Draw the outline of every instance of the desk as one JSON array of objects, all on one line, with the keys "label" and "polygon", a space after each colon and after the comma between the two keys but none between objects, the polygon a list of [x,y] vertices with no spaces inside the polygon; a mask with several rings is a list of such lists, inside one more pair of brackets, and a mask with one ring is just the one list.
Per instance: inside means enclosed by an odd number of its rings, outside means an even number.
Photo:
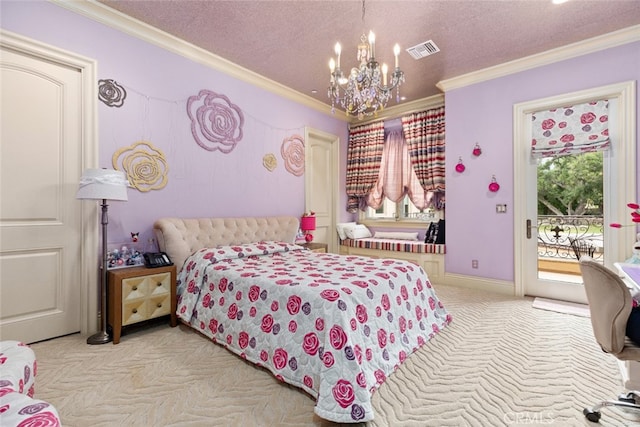
[{"label": "desk", "polygon": [[640,292],[640,264],[620,263],[614,263],[614,265],[618,270],[620,275],[623,280],[627,285],[634,296]]},{"label": "desk", "polygon": [[[620,276],[628,287],[632,295],[637,297],[640,296],[640,264],[620,263],[614,263],[614,265],[618,270]],[[640,389],[640,362],[630,361],[619,361],[624,384],[628,390],[636,390]]]}]

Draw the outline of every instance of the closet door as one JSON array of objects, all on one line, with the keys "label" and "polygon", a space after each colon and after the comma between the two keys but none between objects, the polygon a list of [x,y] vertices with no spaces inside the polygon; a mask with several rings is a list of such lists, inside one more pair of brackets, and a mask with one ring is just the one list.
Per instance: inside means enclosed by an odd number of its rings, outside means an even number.
[{"label": "closet door", "polygon": [[[83,281],[82,266],[83,227],[82,204],[75,196],[83,167],[83,70],[40,56],[38,49],[29,52],[28,43],[3,37],[1,49],[0,76],[1,109],[2,113],[0,151],[0,334],[4,340],[20,340],[28,343],[80,331],[82,327],[82,310],[86,308],[87,283]],[[97,257],[92,269],[96,275]]]}]

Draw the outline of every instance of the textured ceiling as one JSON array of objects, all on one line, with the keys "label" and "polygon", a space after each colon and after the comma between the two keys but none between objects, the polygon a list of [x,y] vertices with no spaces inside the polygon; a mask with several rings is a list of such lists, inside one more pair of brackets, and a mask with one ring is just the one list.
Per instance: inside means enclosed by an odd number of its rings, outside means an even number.
[{"label": "textured ceiling", "polygon": [[[305,1],[99,0],[99,2],[184,40],[301,93],[328,103],[326,92],[329,80],[328,63],[337,40],[343,45],[342,66],[344,71],[356,65],[356,46],[362,33],[372,30],[376,33],[376,58],[393,66],[392,46],[396,43],[401,45],[400,67],[405,73],[406,81],[401,88],[401,95],[412,101],[440,93],[436,86],[439,81],[597,36],[640,23],[640,0],[572,0],[556,6],[549,0],[478,0],[366,1],[363,21],[361,1]],[[404,50],[427,40],[433,40],[441,52],[416,61]]]}]

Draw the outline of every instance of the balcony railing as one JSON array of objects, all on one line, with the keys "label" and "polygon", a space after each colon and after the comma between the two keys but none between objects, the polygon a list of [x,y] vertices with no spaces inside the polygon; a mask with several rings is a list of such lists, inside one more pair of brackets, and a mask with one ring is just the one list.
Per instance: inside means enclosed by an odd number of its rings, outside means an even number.
[{"label": "balcony railing", "polygon": [[589,255],[596,259],[601,259],[603,255],[603,244],[604,222],[602,216],[538,216],[538,258],[556,258],[577,261],[581,255]]}]

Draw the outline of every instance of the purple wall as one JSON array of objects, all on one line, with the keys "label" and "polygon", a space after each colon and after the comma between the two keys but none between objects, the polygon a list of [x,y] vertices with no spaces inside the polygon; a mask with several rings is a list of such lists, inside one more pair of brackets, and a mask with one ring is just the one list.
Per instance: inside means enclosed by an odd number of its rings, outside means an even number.
[{"label": "purple wall", "polygon": [[[109,242],[129,241],[129,232],[140,232],[142,243],[152,236],[152,222],[163,216],[181,216],[185,217],[299,215],[304,211],[304,176],[296,177],[285,169],[280,149],[283,139],[295,134],[304,136],[304,127],[309,126],[338,136],[341,141],[342,183],[346,161],[347,124],[329,115],[318,112],[202,65],[45,1],[1,2],[1,28],[97,60],[98,79],[113,79],[127,87],[127,96],[123,108],[113,108],[98,102],[99,166],[111,168],[113,153],[140,140],[149,141],[164,153],[169,166],[168,183],[162,190],[145,192],[129,189],[129,202],[110,202]],[[186,109],[186,100],[204,88],[226,96],[244,113],[243,138],[229,154],[207,151],[194,142]],[[271,173],[262,166],[262,157],[272,152],[278,160],[278,167]],[[346,196],[341,192],[340,206],[346,206]],[[342,207],[338,215],[350,218]]]},{"label": "purple wall", "polygon": [[[1,28],[98,60],[98,79],[112,78],[131,88],[125,106],[119,109],[99,104],[100,167],[111,167],[111,156],[118,149],[140,140],[148,140],[164,152],[169,164],[169,183],[163,190],[144,193],[129,189],[129,202],[113,202],[110,211],[110,241],[127,240],[129,231],[139,231],[143,242],[150,236],[153,220],[163,216],[223,216],[298,215],[304,210],[304,179],[287,173],[279,155],[282,138],[302,131],[305,125],[337,135],[342,140],[340,182],[345,180],[347,127],[345,123],[198,64],[47,2],[3,2],[0,6]],[[512,106],[516,103],[640,78],[640,43],[633,43],[451,91],[446,94],[447,122],[447,272],[510,281],[514,280],[513,225]],[[188,97],[196,94],[203,88],[226,96],[245,113],[245,137],[229,155],[206,151],[196,145],[190,131],[185,104]],[[279,163],[275,172],[267,172],[262,165],[262,156],[270,151],[277,155]],[[338,211],[338,221],[350,221],[353,217],[344,211],[346,197],[341,184]],[[493,173],[502,187],[498,193],[488,192],[487,187]],[[467,169],[462,175],[454,171],[459,156],[463,156]],[[483,155],[475,159],[469,155],[476,141],[482,146]],[[495,214],[496,203],[507,203],[508,214]],[[480,269],[471,269],[470,259],[479,259]]]},{"label": "purple wall", "polygon": [[[611,84],[640,79],[640,42],[606,50],[446,92],[447,173],[447,193],[446,197],[447,241],[446,272],[510,281],[514,280],[514,250],[513,213],[514,199],[513,186],[513,104]],[[498,193],[488,192],[488,185],[494,173],[501,187]],[[484,152],[479,158],[471,158],[471,150],[477,141]],[[468,168],[461,174],[454,171],[460,155]],[[508,207],[508,214],[496,214],[494,206],[504,202]],[[479,269],[471,269],[471,259],[479,259]],[[628,177],[636,180],[640,189],[640,177]]]}]

